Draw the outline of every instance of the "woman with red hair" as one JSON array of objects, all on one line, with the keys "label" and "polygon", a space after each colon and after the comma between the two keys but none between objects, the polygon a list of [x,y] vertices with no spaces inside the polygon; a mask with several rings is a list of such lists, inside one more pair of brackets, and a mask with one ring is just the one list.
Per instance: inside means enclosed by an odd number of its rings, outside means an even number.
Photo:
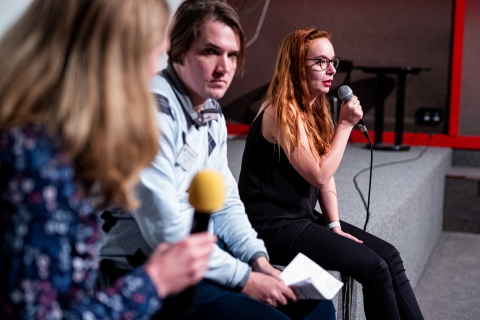
[{"label": "woman with red hair", "polygon": [[[337,128],[333,124],[326,96],[331,86],[339,61],[334,52],[329,33],[312,28],[297,30],[287,36],[280,49],[273,78],[265,100],[249,131],[244,152],[239,183],[239,191],[251,223],[265,242],[272,263],[287,265],[300,251],[325,269],[337,270],[354,278],[363,285],[365,314],[368,319],[424,319],[406,275],[401,258],[395,247],[379,238],[339,219],[337,196],[334,175],[342,159],[351,130],[362,117],[362,110],[359,99],[354,95],[347,103],[342,104]],[[322,213],[314,210],[318,199]]]}]

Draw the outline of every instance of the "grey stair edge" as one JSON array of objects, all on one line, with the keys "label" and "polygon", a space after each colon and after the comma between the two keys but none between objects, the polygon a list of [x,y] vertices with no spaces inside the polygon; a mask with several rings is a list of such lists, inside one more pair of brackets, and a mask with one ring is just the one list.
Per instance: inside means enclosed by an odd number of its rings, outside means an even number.
[{"label": "grey stair edge", "polygon": [[447,178],[451,178],[462,179],[480,181],[480,167],[467,167],[453,166],[447,171],[446,176]]}]

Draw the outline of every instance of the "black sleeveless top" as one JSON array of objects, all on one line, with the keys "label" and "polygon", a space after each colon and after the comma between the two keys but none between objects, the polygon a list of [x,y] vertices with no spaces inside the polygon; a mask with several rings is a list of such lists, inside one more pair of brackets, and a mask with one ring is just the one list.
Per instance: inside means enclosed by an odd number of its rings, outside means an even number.
[{"label": "black sleeveless top", "polygon": [[253,122],[248,133],[239,178],[239,189],[240,197],[245,206],[248,217],[253,227],[260,235],[272,231],[299,220],[318,220],[319,214],[314,210],[318,197],[318,189],[305,180],[292,166],[283,150],[280,146],[269,142],[262,136],[262,121],[264,112],[262,111]]}]

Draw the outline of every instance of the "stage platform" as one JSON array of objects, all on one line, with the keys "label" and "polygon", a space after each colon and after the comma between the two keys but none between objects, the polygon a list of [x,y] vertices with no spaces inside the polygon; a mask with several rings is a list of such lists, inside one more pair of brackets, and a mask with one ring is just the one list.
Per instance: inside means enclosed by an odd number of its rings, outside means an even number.
[{"label": "stage platform", "polygon": [[[368,231],[395,245],[402,255],[407,274],[414,289],[442,233],[445,175],[451,166],[452,150],[448,148],[437,148],[413,147],[407,151],[374,151],[374,166],[394,162],[398,163],[373,169],[370,209],[370,219],[367,227]],[[354,185],[353,178],[360,171],[370,166],[370,150],[365,148],[365,144],[349,144],[347,148],[341,164],[335,176],[339,201],[340,218],[361,228],[364,226],[366,213],[362,200]],[[337,319],[365,319],[363,308],[361,286],[338,274],[346,284],[343,293],[336,296]],[[228,153],[229,165],[234,176],[238,180],[245,141],[243,138],[233,138],[228,141]],[[369,172],[367,170],[358,176],[357,183],[365,198],[367,198]]]}]

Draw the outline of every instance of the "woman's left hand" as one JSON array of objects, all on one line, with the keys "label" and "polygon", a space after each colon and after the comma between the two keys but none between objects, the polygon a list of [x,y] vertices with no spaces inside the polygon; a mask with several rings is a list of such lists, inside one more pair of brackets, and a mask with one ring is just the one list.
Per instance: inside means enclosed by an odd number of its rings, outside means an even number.
[{"label": "woman's left hand", "polygon": [[362,241],[348,233],[343,232],[340,227],[335,227],[331,229],[333,230],[331,231],[335,232],[335,233],[345,237],[354,241],[361,244],[364,242]]}]

